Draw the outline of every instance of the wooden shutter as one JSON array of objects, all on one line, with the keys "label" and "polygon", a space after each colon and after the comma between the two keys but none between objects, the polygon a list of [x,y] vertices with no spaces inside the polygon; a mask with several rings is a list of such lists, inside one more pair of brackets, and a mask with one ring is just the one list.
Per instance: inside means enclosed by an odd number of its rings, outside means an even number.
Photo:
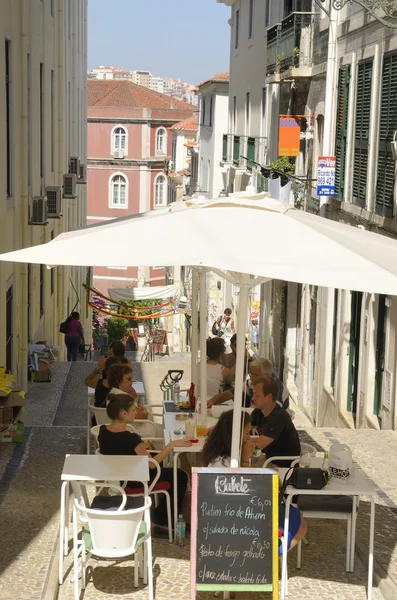
[{"label": "wooden shutter", "polygon": [[343,200],[344,191],[345,175],[346,148],[347,140],[347,124],[348,116],[349,94],[350,72],[350,66],[345,66],[339,70],[338,96],[337,115],[335,152],[336,160],[335,187],[335,195],[341,200]]},{"label": "wooden shutter", "polygon": [[397,53],[385,55],[383,65],[381,92],[381,101],[379,131],[379,147],[377,171],[376,195],[375,212],[389,218],[393,217],[394,190],[396,169],[396,165],[390,150],[390,143],[393,139],[394,133],[397,129]]},{"label": "wooden shutter", "polygon": [[372,59],[369,61],[360,62],[358,66],[357,84],[356,105],[355,139],[354,148],[353,187],[353,203],[364,208],[366,203],[368,156],[368,146],[370,119],[372,76],[372,68],[373,64]]}]

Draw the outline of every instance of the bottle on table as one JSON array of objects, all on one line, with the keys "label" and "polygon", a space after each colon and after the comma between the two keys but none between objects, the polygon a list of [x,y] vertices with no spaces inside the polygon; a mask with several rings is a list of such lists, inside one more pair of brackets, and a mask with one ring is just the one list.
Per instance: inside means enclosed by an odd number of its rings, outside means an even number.
[{"label": "bottle on table", "polygon": [[196,403],[195,390],[195,384],[193,383],[192,382],[188,392],[188,396],[190,405],[191,408],[195,408]]},{"label": "bottle on table", "polygon": [[173,387],[173,392],[174,396],[173,401],[174,399],[174,404],[177,405],[180,401],[180,385],[179,381],[176,381]]},{"label": "bottle on table", "polygon": [[329,482],[331,478],[330,469],[330,464],[329,459],[328,452],[324,452],[324,457],[322,465],[322,470],[326,471],[327,473],[328,482]]},{"label": "bottle on table", "polygon": [[186,524],[183,518],[183,514],[180,514],[177,521],[175,535],[176,533],[176,544],[180,546],[184,546],[185,544],[186,528]]}]

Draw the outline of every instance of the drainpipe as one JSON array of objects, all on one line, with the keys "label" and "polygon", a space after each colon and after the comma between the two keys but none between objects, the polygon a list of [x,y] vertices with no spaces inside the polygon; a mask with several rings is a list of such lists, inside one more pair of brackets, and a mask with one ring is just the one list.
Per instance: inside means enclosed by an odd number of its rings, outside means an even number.
[{"label": "drainpipe", "polygon": [[[336,104],[336,94],[338,77],[337,60],[337,35],[338,13],[331,3],[329,22],[329,33],[327,59],[326,86],[325,95],[324,126],[323,149],[323,156],[334,156],[334,136],[335,126]],[[323,217],[327,200],[327,196],[320,196],[320,213]]]}]

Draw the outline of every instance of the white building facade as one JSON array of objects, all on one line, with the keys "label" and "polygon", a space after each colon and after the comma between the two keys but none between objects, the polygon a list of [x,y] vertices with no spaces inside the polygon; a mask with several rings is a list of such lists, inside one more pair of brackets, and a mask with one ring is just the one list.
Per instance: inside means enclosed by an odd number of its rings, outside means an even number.
[{"label": "white building facade", "polygon": [[226,169],[222,168],[223,134],[227,131],[229,118],[229,72],[215,75],[198,86],[199,92],[199,126],[200,130],[199,137],[200,141],[198,162],[199,166],[199,192],[209,198],[217,198],[226,188]]},{"label": "white building facade", "polygon": [[[301,121],[299,156],[291,160],[295,165],[295,174],[315,181],[312,186],[304,186],[308,210],[319,211],[319,200],[316,194],[317,158],[323,154],[325,117],[331,122],[332,152],[336,157],[336,196],[328,200],[322,211],[326,217],[395,237],[397,232],[396,215],[396,165],[391,146],[397,126],[397,31],[385,28],[354,2],[331,14],[336,21],[337,72],[331,88],[326,85],[329,54],[329,18],[314,0],[219,0],[231,8],[231,45],[228,142],[225,166],[231,171],[229,191],[239,191],[254,182],[244,157],[254,156],[245,152],[246,136],[266,138],[266,152],[257,163],[266,166],[278,158],[279,115],[297,115]],[[268,312],[266,319],[270,329],[261,352],[269,355],[298,402],[316,425],[355,428],[397,428],[395,363],[397,356],[396,336],[397,306],[396,298],[276,282],[262,293]]]},{"label": "white building facade", "polygon": [[[85,181],[86,147],[86,43],[87,0],[66,3],[56,0],[25,2],[21,0],[0,0],[1,19],[0,26],[3,42],[0,48],[0,76],[5,83],[0,94],[0,113],[5,116],[0,122],[0,138],[2,146],[0,169],[1,194],[0,217],[3,227],[0,245],[0,251],[5,252],[49,241],[60,233],[80,227],[86,223],[86,185],[75,185]],[[59,333],[59,325],[68,315],[78,299],[73,289],[77,289],[80,299],[77,308],[85,317],[85,302],[82,286],[87,280],[87,268],[58,267],[48,271],[45,266],[7,263],[0,263],[0,293],[3,309],[0,314],[0,364],[13,372],[22,386],[26,386],[29,342],[43,340],[63,346],[63,335]],[[79,162],[70,158],[79,158],[82,170],[68,180],[71,187],[70,194],[66,193],[64,176]],[[48,197],[46,213],[44,196]],[[91,332],[90,326],[87,333],[89,340]]]}]

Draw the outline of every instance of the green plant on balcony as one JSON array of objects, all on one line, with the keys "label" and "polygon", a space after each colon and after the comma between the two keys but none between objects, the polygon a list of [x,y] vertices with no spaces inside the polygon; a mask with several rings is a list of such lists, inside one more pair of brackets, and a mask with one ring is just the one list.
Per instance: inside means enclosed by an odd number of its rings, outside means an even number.
[{"label": "green plant on balcony", "polygon": [[[273,170],[278,171],[274,175],[275,178],[280,177],[281,179],[281,185],[283,186],[287,184],[289,180],[289,175],[293,175],[295,172],[295,164],[291,162],[289,158],[285,156],[283,156],[272,162],[270,166]],[[280,175],[280,173],[284,173],[286,175]]]},{"label": "green plant on balcony", "polygon": [[276,56],[276,71],[274,72],[279,73],[280,70],[281,56],[282,55],[278,54]]}]

